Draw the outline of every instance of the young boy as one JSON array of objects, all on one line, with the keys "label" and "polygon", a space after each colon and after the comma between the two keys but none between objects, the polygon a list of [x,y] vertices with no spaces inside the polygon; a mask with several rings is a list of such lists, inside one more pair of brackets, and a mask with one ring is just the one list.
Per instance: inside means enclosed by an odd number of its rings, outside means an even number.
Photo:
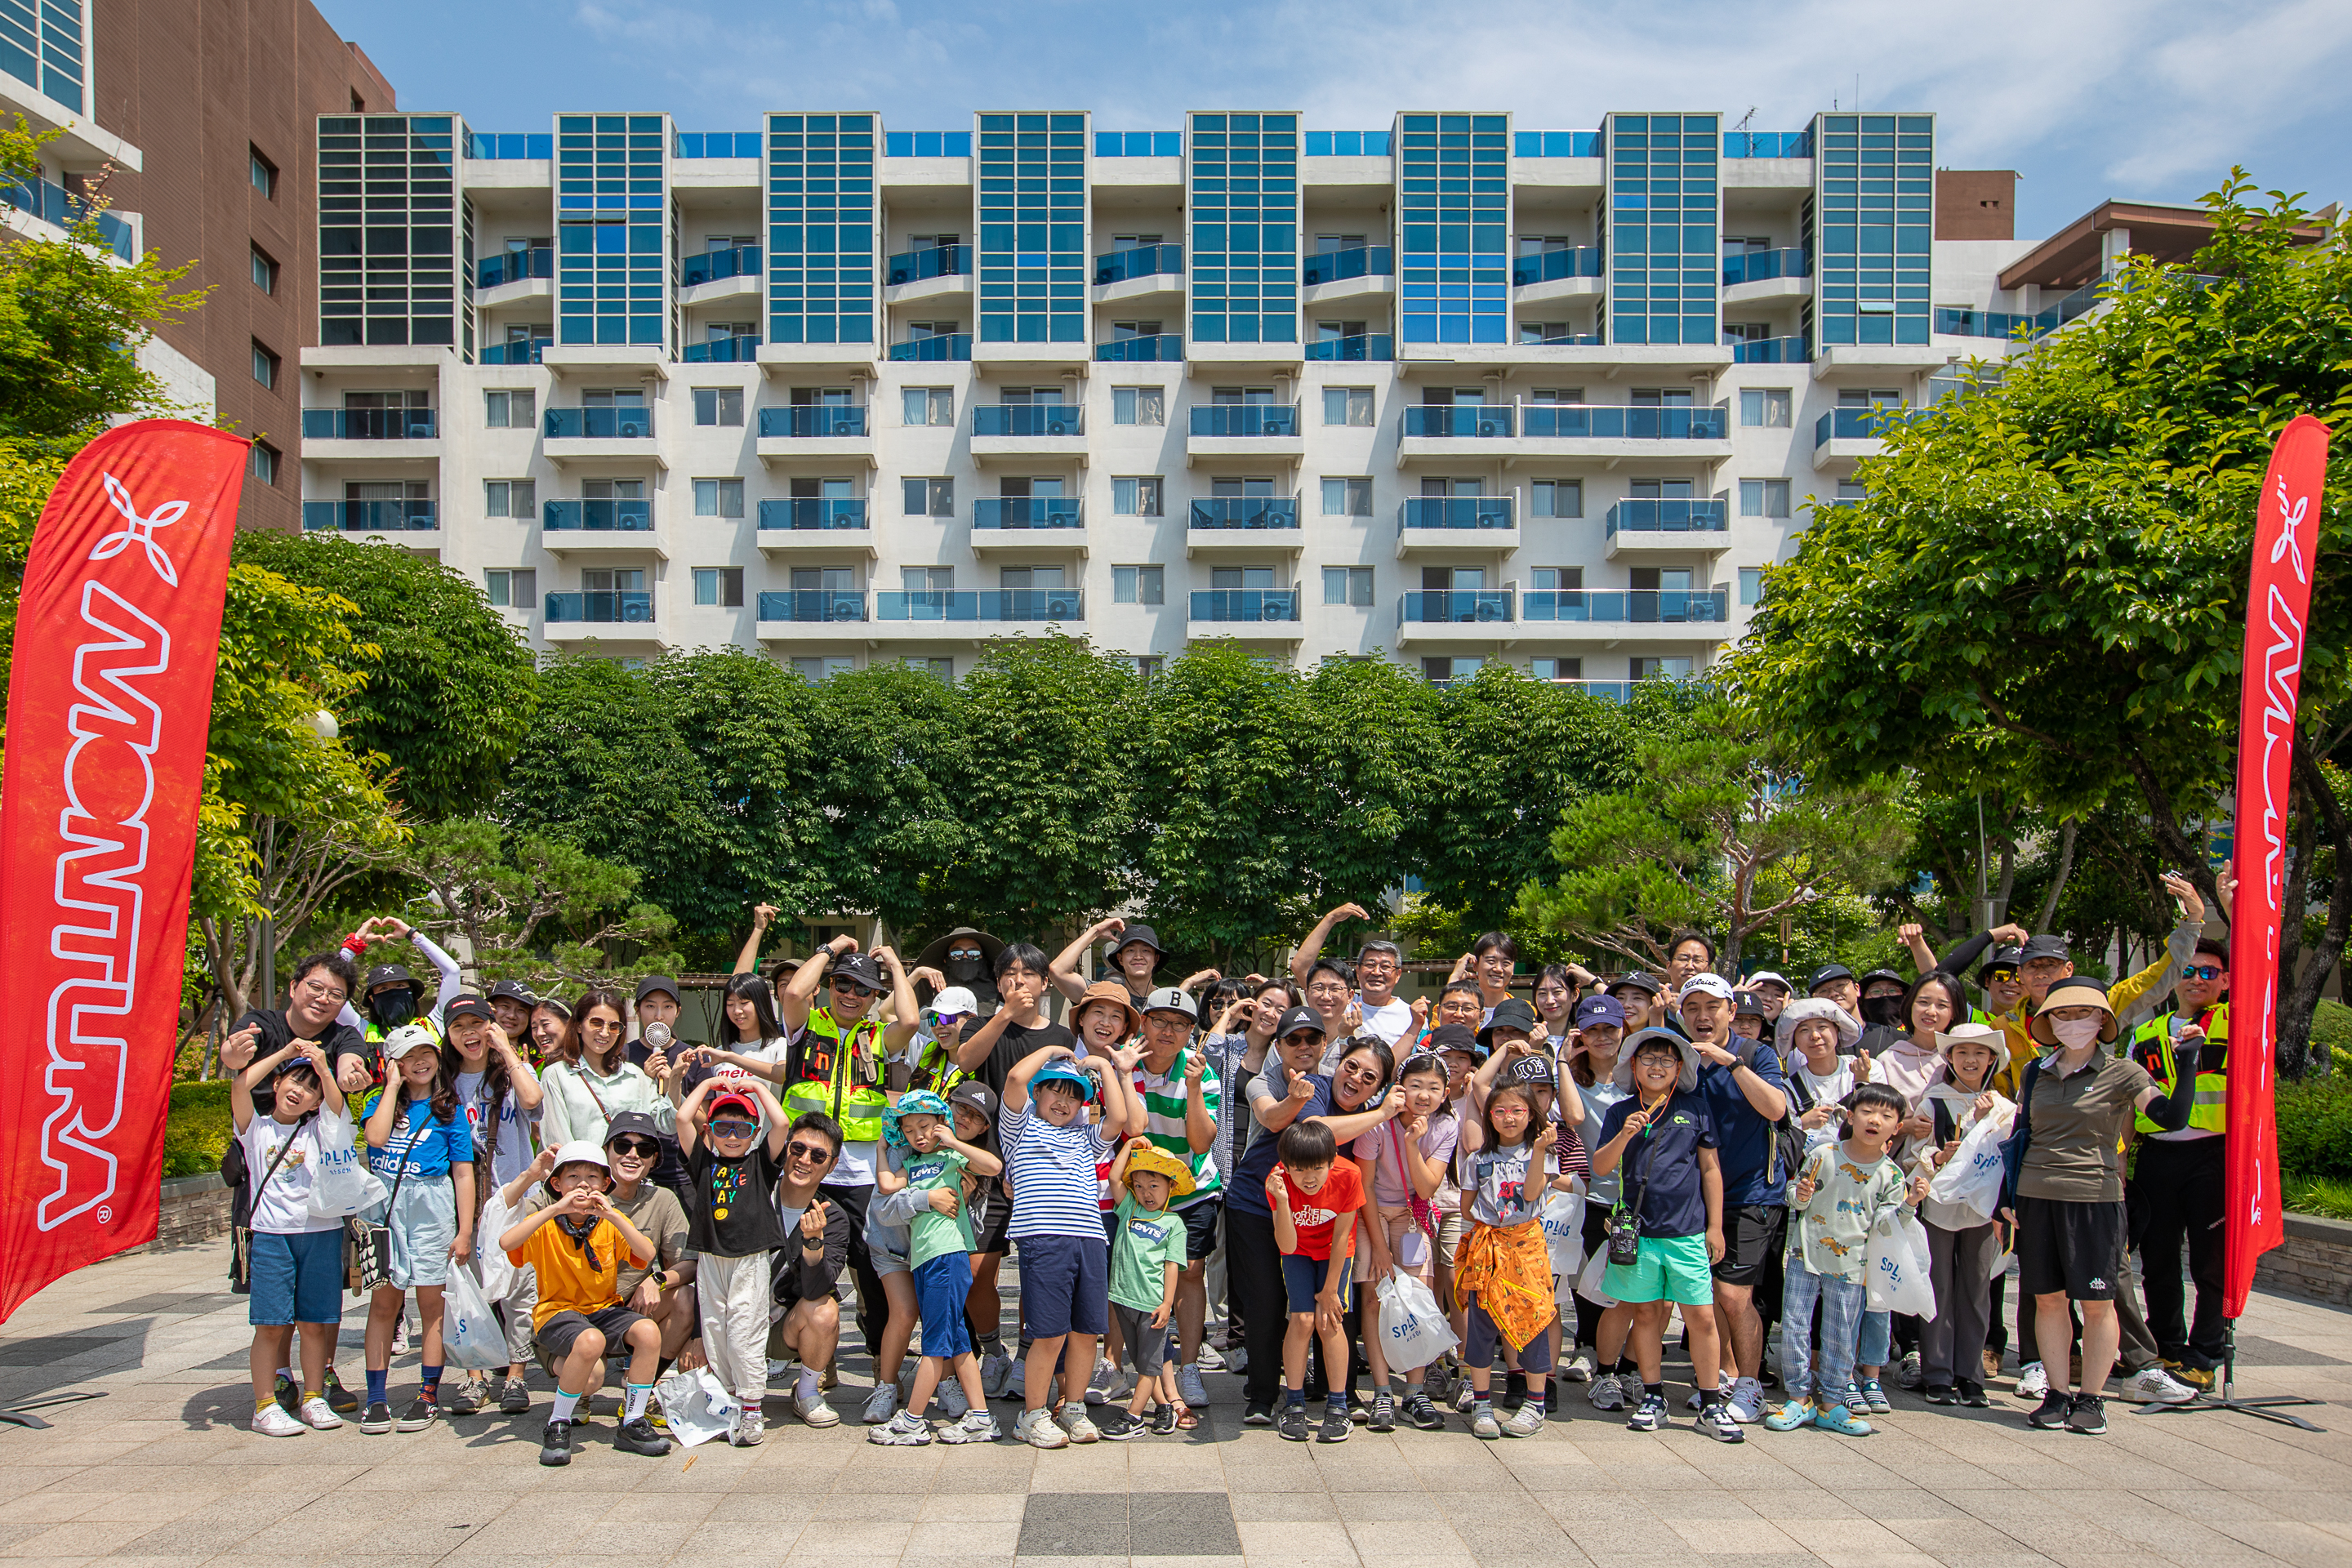
[{"label": "young boy", "polygon": [[1183,1406],[1168,1355],[1171,1317],[1185,1261],[1187,1231],[1182,1216],[1170,1213],[1171,1202],[1193,1191],[1193,1178],[1185,1163],[1140,1135],[1125,1144],[1112,1168],[1113,1185],[1125,1187],[1115,1215],[1118,1226],[1112,1248],[1108,1290],[1112,1311],[1133,1358],[1138,1380],[1127,1409],[1111,1408],[1098,1425],[1103,1437],[1125,1441],[1148,1428],[1142,1415],[1148,1403],[1155,1405],[1149,1429],[1162,1436],[1176,1431]]},{"label": "young boy", "polygon": [[949,1102],[926,1090],[906,1093],[884,1114],[884,1142],[903,1153],[903,1171],[881,1170],[877,1184],[884,1200],[898,1193],[924,1195],[925,1205],[908,1220],[908,1261],[920,1315],[923,1352],[907,1403],[888,1422],[871,1427],[868,1441],[885,1445],[926,1445],[934,1439],[924,1415],[942,1377],[952,1373],[967,1402],[958,1420],[937,1435],[950,1444],[995,1441],[999,1430],[988,1410],[964,1310],[972,1279],[970,1258],[976,1245],[965,1202],[980,1179],[1001,1174],[1002,1162],[988,1151],[956,1136]]},{"label": "young boy", "polygon": [[1698,1058],[1691,1043],[1665,1029],[1646,1028],[1629,1037],[1616,1070],[1616,1082],[1633,1091],[1605,1112],[1591,1158],[1596,1178],[1624,1168],[1620,1213],[1638,1224],[1638,1261],[1607,1265],[1604,1288],[1610,1296],[1636,1309],[1628,1338],[1643,1393],[1627,1424],[1633,1430],[1656,1431],[1669,1423],[1660,1367],[1664,1330],[1674,1307],[1681,1306],[1702,1405],[1696,1426],[1709,1436],[1729,1444],[1745,1440],[1720,1386],[1721,1352],[1711,1267],[1724,1253],[1722,1177],[1714,1128],[1697,1085]]},{"label": "young boy", "polygon": [[[1769,1430],[1785,1431],[1808,1424],[1847,1436],[1869,1436],[1874,1428],[1850,1410],[1844,1395],[1856,1356],[1866,1299],[1864,1263],[1870,1233],[1875,1223],[1919,1201],[1928,1178],[1921,1174],[1911,1191],[1887,1150],[1909,1112],[1906,1099],[1886,1086],[1866,1083],[1855,1089],[1844,1103],[1852,1131],[1839,1145],[1811,1148],[1787,1196],[1793,1226],[1785,1260],[1781,1354],[1783,1381],[1790,1398],[1764,1420]],[[1809,1332],[1817,1300],[1822,1307],[1819,1373],[1810,1367]]]},{"label": "young boy", "polygon": [[[280,1047],[231,1079],[232,1122],[246,1156],[250,1189],[249,1323],[255,1328],[249,1360],[256,1406],[250,1428],[259,1436],[291,1436],[343,1426],[322,1394],[328,1348],[336,1337],[343,1280],[341,1220],[310,1215],[307,1201],[324,1158],[355,1159],[341,1089],[320,1046],[302,1040]],[[305,1324],[300,1344],[303,1393],[298,1415],[287,1412],[275,1394],[277,1369],[286,1363],[296,1321]],[[252,1088],[268,1081],[275,1090],[269,1114],[257,1115]],[[329,1150],[322,1130],[329,1125],[341,1130],[335,1148]]]},{"label": "young boy", "polygon": [[1303,1442],[1309,1438],[1304,1392],[1310,1340],[1319,1339],[1328,1377],[1326,1407],[1318,1436],[1325,1443],[1345,1442],[1352,1431],[1345,1388],[1350,1344],[1342,1316],[1348,1310],[1355,1221],[1364,1201],[1361,1178],[1353,1161],[1338,1161],[1335,1135],[1324,1121],[1309,1119],[1292,1122],[1279,1133],[1277,1163],[1265,1184],[1281,1259],[1289,1316],[1282,1353],[1286,1400],[1276,1427],[1284,1439]]},{"label": "young boy", "polygon": [[694,1202],[688,1245],[698,1256],[696,1280],[705,1352],[712,1371],[741,1405],[729,1440],[738,1447],[758,1446],[764,1437],[763,1408],[773,1256],[787,1239],[772,1199],[792,1119],[760,1079],[737,1069],[727,1069],[700,1082],[679,1107],[676,1126]]}]

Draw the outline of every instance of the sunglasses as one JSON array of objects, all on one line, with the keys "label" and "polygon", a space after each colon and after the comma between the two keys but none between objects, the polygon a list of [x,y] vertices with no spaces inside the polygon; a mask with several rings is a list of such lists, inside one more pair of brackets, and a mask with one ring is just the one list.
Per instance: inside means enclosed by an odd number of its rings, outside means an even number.
[{"label": "sunglasses", "polygon": [[730,1138],[750,1138],[758,1131],[757,1122],[733,1119],[711,1121],[710,1130],[713,1136]]},{"label": "sunglasses", "polygon": [[935,1029],[945,1027],[959,1027],[972,1015],[957,1013],[941,1013],[935,1010],[926,1009],[921,1016],[926,1026]]},{"label": "sunglasses", "polygon": [[644,1159],[651,1159],[658,1155],[661,1147],[658,1143],[646,1139],[631,1137],[616,1140],[609,1146],[614,1153]]},{"label": "sunglasses", "polygon": [[974,948],[957,948],[949,950],[948,957],[952,960],[976,960],[982,956],[981,950]]},{"label": "sunglasses", "polygon": [[2210,964],[2187,966],[2180,971],[2180,977],[2184,979],[2193,979],[2210,982],[2218,980],[2224,972],[2221,967]]},{"label": "sunglasses", "polygon": [[834,991],[861,996],[870,996],[879,994],[854,980],[839,979],[831,982],[831,986]]},{"label": "sunglasses", "polygon": [[2017,972],[2011,968],[1995,968],[1987,972],[1986,979],[1991,982],[2001,982],[2014,980]]},{"label": "sunglasses", "polygon": [[814,1145],[799,1142],[788,1143],[787,1152],[793,1160],[821,1163],[831,1157],[831,1150],[824,1145]]}]

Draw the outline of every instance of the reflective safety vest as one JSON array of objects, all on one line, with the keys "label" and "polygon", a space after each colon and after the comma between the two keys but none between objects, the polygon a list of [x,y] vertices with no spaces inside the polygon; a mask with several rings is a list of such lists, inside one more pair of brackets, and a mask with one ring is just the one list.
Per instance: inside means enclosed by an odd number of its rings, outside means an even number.
[{"label": "reflective safety vest", "polygon": [[[2169,1097],[2177,1080],[2169,1026],[2175,1015],[2168,1014],[2143,1024],[2135,1031],[2131,1044],[2131,1058],[2147,1065],[2159,1088]],[[2196,1074],[2194,1101],[2188,1127],[2217,1133],[2227,1132],[2227,1070],[2204,1070],[2200,1058],[2200,1070]],[[2203,1021],[2209,1044],[2227,1044],[2229,1037],[2228,1003],[2215,1004]],[[2136,1126],[2143,1135],[2163,1131],[2142,1110],[2136,1115]]]},{"label": "reflective safety vest", "polygon": [[880,1140],[887,1099],[883,1091],[882,1025],[870,1018],[851,1025],[845,1037],[827,1007],[813,1008],[797,1048],[800,1077],[786,1086],[782,1100],[794,1117],[812,1110],[823,1111],[841,1124],[844,1142],[866,1142]]},{"label": "reflective safety vest", "polygon": [[956,1064],[953,1052],[935,1040],[926,1040],[912,1066],[909,1088],[929,1091],[945,1098],[956,1086],[972,1075]]}]

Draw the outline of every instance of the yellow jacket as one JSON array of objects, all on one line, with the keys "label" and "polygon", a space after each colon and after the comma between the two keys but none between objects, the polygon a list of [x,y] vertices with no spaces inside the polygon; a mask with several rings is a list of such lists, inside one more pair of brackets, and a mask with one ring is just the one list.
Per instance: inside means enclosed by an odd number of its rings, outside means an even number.
[{"label": "yellow jacket", "polygon": [[[2168,994],[2180,966],[2192,961],[2202,929],[2201,921],[2182,919],[2168,936],[2165,953],[2155,963],[2108,988],[2107,1000],[2118,1021],[2118,1046],[2128,1038],[2143,1015],[2154,1014],[2156,1000]],[[2030,995],[2021,997],[2012,1012],[1992,1016],[2008,1038],[2010,1061],[1995,1074],[1991,1086],[1997,1092],[2015,1099],[2025,1066],[2044,1049],[2030,1036],[2032,1006]]]}]

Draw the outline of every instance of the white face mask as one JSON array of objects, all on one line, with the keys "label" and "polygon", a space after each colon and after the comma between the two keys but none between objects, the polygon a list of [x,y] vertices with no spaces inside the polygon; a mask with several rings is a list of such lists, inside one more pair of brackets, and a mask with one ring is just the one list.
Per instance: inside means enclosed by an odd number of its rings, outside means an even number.
[{"label": "white face mask", "polygon": [[2063,1047],[2078,1048],[2096,1041],[2102,1030],[2104,1020],[2095,1016],[2088,1019],[2074,1020],[2052,1020],[2052,1032]]}]

